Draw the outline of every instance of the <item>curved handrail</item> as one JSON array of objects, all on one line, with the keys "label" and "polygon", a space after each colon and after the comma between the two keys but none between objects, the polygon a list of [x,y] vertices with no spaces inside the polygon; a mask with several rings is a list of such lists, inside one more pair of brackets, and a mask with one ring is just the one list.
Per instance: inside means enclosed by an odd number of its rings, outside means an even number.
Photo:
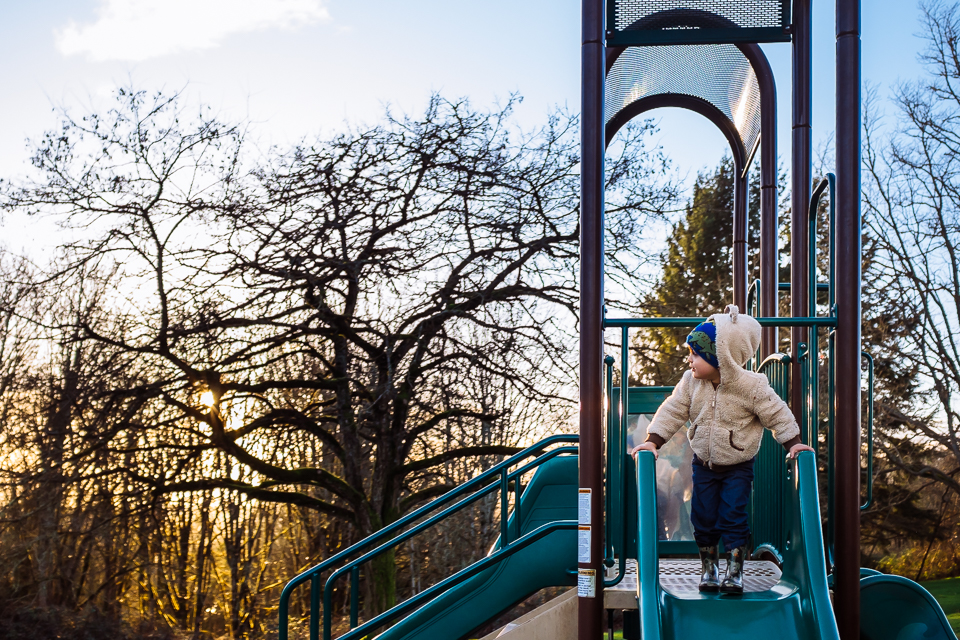
[{"label": "curved handrail", "polygon": [[757,371],[759,372],[768,365],[777,364],[789,364],[792,359],[789,354],[781,353],[773,353],[766,357],[759,365]]},{"label": "curved handrail", "polygon": [[789,381],[789,365],[792,361],[791,355],[781,353],[769,354],[760,364],[756,371],[767,376],[770,385],[781,399],[788,393]]},{"label": "curved handrail", "polygon": [[[335,582],[349,571],[413,537],[483,496],[496,490],[496,485],[492,483],[478,492],[469,496],[375,548],[343,565],[327,578],[323,592],[323,607],[324,639],[328,640],[332,626],[332,597]],[[524,472],[564,453],[571,453],[577,450],[572,447],[561,447],[545,453],[523,467],[508,474],[501,471],[501,496],[506,495],[506,487],[510,478],[515,478],[517,483]],[[512,545],[506,535],[502,535],[500,542],[502,549]],[[501,519],[501,532],[506,533],[508,520],[505,515]],[[504,504],[502,513],[507,514],[507,509]],[[520,524],[519,518],[515,518],[518,528]]]},{"label": "curved handrail", "polygon": [[[509,478],[517,478],[532,467],[560,454],[577,452],[575,447],[561,447],[548,452],[543,451],[554,444],[579,442],[577,434],[558,434],[544,439],[504,460],[477,476],[357,543],[326,560],[302,572],[289,581],[281,592],[279,604],[279,640],[287,640],[289,628],[289,601],[293,591],[307,581],[311,581],[311,613],[310,636],[314,640],[318,637],[320,594],[320,574],[334,565],[359,554],[369,548],[390,538],[386,543],[379,546],[381,550],[403,540],[426,527],[427,523],[433,524],[497,488],[496,477],[505,475]],[[471,494],[407,532],[401,533],[402,529],[467,493]],[[507,474],[505,470],[534,455],[535,460],[519,469]],[[330,628],[327,624],[323,636],[329,637]],[[358,564],[355,558],[345,568]],[[324,607],[325,619],[330,607]]]},{"label": "curved handrail", "polygon": [[745,312],[753,316],[759,315],[759,299],[760,293],[759,289],[760,285],[760,279],[754,279],[752,283],[749,285],[747,295],[747,300]]}]

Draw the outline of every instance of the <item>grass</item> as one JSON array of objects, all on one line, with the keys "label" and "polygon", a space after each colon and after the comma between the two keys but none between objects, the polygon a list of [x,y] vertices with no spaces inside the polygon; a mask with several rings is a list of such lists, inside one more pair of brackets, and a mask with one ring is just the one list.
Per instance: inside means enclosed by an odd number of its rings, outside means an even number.
[{"label": "grass", "polygon": [[954,631],[960,635],[960,578],[950,578],[943,580],[931,581],[922,583],[922,586],[928,590],[940,604],[946,614],[951,625]]}]

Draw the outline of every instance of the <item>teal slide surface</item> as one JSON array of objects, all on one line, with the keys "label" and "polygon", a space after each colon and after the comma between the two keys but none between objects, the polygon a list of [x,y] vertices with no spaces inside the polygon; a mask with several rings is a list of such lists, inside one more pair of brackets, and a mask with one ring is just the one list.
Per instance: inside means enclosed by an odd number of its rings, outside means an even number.
[{"label": "teal slide surface", "polygon": [[862,577],[860,582],[861,604],[861,637],[865,640],[956,640],[956,636],[939,604],[930,593],[917,583],[901,576],[877,574]]},{"label": "teal slide surface", "polygon": [[676,595],[662,589],[659,582],[655,473],[655,460],[652,454],[643,451],[638,458],[638,597],[642,640],[688,640],[692,638],[710,638],[714,640],[755,637],[782,640],[840,640],[829,597],[821,529],[814,454],[805,452],[789,463],[784,500],[788,536],[783,555],[783,574],[779,583],[769,591],[735,596],[696,593]]},{"label": "teal slide surface", "polygon": [[[575,585],[577,569],[576,546],[576,530],[562,530],[550,533],[491,568],[480,573],[429,602],[378,636],[378,640],[457,640],[527,597],[546,587]],[[554,458],[544,463],[535,473],[520,499],[521,530],[524,535],[543,525],[562,520],[577,521],[578,465],[576,456]],[[510,531],[516,532],[516,512],[510,516]]]}]

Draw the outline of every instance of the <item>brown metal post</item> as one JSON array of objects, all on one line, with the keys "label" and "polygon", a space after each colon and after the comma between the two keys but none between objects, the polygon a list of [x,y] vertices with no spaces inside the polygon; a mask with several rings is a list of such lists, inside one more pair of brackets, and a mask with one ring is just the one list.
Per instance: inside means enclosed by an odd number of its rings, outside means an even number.
[{"label": "brown metal post", "polygon": [[[777,182],[777,149],[776,126],[777,117],[776,88],[773,73],[765,56],[757,44],[745,44],[738,46],[750,62],[757,77],[761,100],[761,219],[760,256],[761,300],[760,315],[764,317],[776,317],[778,313],[778,205]],[[760,354],[764,357],[777,351],[777,328],[763,328]]]},{"label": "brown metal post", "polygon": [[[807,316],[809,311],[809,278],[816,278],[816,273],[809,273],[808,211],[811,187],[811,119],[812,85],[811,73],[812,59],[811,0],[794,0],[792,26],[793,54],[792,135],[791,258],[790,292],[791,314],[795,317]],[[804,400],[802,385],[802,363],[794,356],[791,366],[791,407],[799,424],[801,420]],[[799,352],[799,344],[808,340],[808,328],[794,327],[791,331],[791,351],[796,356]]]},{"label": "brown metal post", "polygon": [[746,295],[748,286],[747,271],[748,187],[748,176],[742,162],[735,162],[733,229],[733,263],[732,267],[733,279],[733,302],[746,313]]},{"label": "brown metal post", "polygon": [[580,408],[579,483],[582,497],[589,495],[589,508],[581,509],[580,525],[591,527],[579,533],[589,537],[589,558],[579,557],[578,568],[578,640],[596,640],[602,636],[603,610],[603,508],[602,384],[603,234],[605,129],[604,124],[604,0],[582,0],[582,67],[580,256]]},{"label": "brown metal post", "polygon": [[[778,286],[779,282],[778,243],[778,200],[776,176],[777,170],[777,160],[775,120],[775,107],[769,107],[776,102],[762,101],[761,126],[762,131],[761,144],[761,216],[760,231],[761,317],[778,317]],[[765,357],[777,351],[777,328],[768,327],[763,329],[761,345],[761,355]],[[772,109],[774,114],[767,113]]]},{"label": "brown metal post", "polygon": [[860,198],[861,128],[861,0],[836,0],[836,115],[837,199],[836,272],[838,320],[836,336],[835,505],[836,531],[835,560],[835,609],[841,640],[859,640],[860,623],[859,565],[860,561],[860,502],[861,356],[861,221]]}]

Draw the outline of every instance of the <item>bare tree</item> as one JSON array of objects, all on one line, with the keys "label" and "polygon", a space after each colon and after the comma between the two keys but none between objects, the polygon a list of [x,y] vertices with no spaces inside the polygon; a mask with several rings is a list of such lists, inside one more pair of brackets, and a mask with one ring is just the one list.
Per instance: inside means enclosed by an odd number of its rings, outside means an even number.
[{"label": "bare tree", "polygon": [[[249,159],[242,129],[224,125],[206,111],[189,117],[177,97],[122,90],[110,112],[71,119],[37,143],[34,182],[6,189],[7,207],[56,217],[79,238],[65,247],[65,265],[48,274],[48,283],[65,283],[85,269],[113,272],[100,305],[110,313],[61,321],[58,330],[75,333],[75,342],[110,354],[130,372],[112,381],[91,406],[100,425],[98,446],[120,454],[103,464],[170,509],[166,496],[195,492],[236,492],[261,501],[292,504],[348,523],[357,536],[367,535],[451,487],[450,462],[480,465],[512,452],[530,430],[555,431],[571,413],[577,296],[578,190],[577,119],[556,113],[542,129],[525,133],[510,125],[512,103],[488,113],[434,96],[422,117],[386,115],[384,123]],[[663,181],[664,158],[643,146],[652,124],[633,128],[619,156],[611,159],[610,256],[613,265],[632,265],[644,257],[638,247],[642,225],[669,205],[675,191]],[[197,573],[191,597],[172,577],[165,580],[166,600],[179,612],[178,627],[189,629],[204,606],[210,533],[190,522],[187,511],[168,521],[182,541],[200,536],[172,556]],[[395,601],[395,557],[385,553],[371,566],[369,611],[379,611]],[[70,449],[73,459],[89,459],[98,448]]]},{"label": "bare tree", "polygon": [[958,440],[960,387],[960,345],[956,328],[960,317],[960,164],[956,153],[960,145],[960,41],[960,13],[956,4],[928,2],[921,5],[923,33],[928,45],[921,58],[928,73],[922,79],[901,84],[896,93],[897,127],[886,141],[875,97],[868,101],[864,155],[865,169],[864,205],[866,226],[874,243],[869,269],[875,276],[873,284],[875,313],[866,333],[883,353],[878,374],[889,379],[891,392],[878,398],[877,407],[881,446],[888,461],[904,473],[932,479],[960,496],[960,444]]}]

